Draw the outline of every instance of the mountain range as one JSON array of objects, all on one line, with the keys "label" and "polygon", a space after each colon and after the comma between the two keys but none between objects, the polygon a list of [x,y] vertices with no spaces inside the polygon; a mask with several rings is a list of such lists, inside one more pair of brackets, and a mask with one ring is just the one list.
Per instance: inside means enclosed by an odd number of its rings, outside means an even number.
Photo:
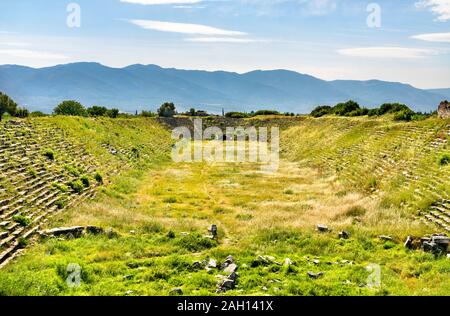
[{"label": "mountain range", "polygon": [[170,68],[164,68],[154,65],[143,65],[137,64],[122,68],[112,68],[96,63],[74,63],[42,68],[33,68],[15,65],[0,65],[0,90],[10,96],[21,105],[33,110],[38,110],[49,113],[62,100],[77,100],[86,106],[99,105],[110,107],[116,107],[125,112],[132,112],[144,110],[154,110],[162,103],[168,101],[174,102],[179,110],[187,110],[192,107],[219,114],[223,108],[227,111],[248,111],[260,109],[274,109],[285,112],[307,113],[318,105],[331,105],[352,99],[369,108],[375,107],[387,102],[401,102],[418,111],[434,111],[442,99],[450,99],[450,89],[422,90],[406,84],[376,80],[363,81],[347,80],[325,81],[306,74],[286,70],[254,71],[242,74],[232,72],[218,71],[213,72],[194,70],[182,70]]}]

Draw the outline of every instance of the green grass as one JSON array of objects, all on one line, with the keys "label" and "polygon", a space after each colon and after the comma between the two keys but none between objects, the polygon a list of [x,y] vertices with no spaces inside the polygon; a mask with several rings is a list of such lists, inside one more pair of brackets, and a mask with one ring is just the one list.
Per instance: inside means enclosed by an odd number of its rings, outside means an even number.
[{"label": "green grass", "polygon": [[[78,239],[47,239],[33,245],[14,262],[0,271],[0,295],[124,295],[131,290],[133,295],[169,295],[172,289],[180,287],[185,295],[216,295],[219,270],[196,269],[193,262],[214,259],[220,264],[229,254],[234,257],[239,267],[238,287],[224,295],[446,295],[450,292],[450,268],[447,258],[434,256],[419,250],[404,249],[402,242],[409,235],[421,236],[436,231],[423,225],[411,216],[412,212],[404,203],[411,201],[415,187],[404,187],[405,180],[400,173],[389,169],[386,178],[374,176],[372,161],[383,151],[409,158],[417,156],[408,145],[398,141],[398,137],[407,125],[380,119],[325,118],[316,120],[302,119],[301,124],[284,131],[282,137],[283,160],[277,173],[262,174],[257,164],[174,164],[167,159],[170,146],[168,135],[150,120],[94,120],[73,118],[57,120],[49,117],[49,122],[67,130],[105,164],[99,170],[106,176],[108,168],[127,164],[122,173],[109,179],[95,200],[72,208],[53,218],[47,227],[93,225],[112,229],[119,234],[115,237],[87,235]],[[113,156],[100,145],[108,141],[114,148],[131,149],[144,142],[141,133],[149,137],[138,158]],[[66,284],[68,264],[78,264],[82,271],[80,287],[71,288]],[[423,181],[431,181],[435,171],[446,172],[433,155],[425,155],[416,162],[430,167],[431,173]],[[370,272],[366,269],[371,263],[381,267],[381,288],[371,288],[366,285]],[[209,239],[207,229],[215,223],[220,231],[218,241]],[[260,255],[275,257],[270,264],[255,265],[255,261]],[[327,233],[318,233],[315,228],[317,224],[327,224],[332,230]],[[413,126],[438,126],[438,121],[425,120]],[[380,234],[393,236],[399,243],[379,240]],[[350,232],[350,239],[338,239],[338,233],[343,230]],[[314,280],[307,275],[311,272],[324,272],[322,277]],[[370,138],[380,130],[385,133],[380,140]],[[431,205],[431,200],[422,199],[422,208]],[[357,147],[357,152],[341,153]],[[283,265],[287,257],[293,265]],[[326,164],[321,156],[329,157]]]}]

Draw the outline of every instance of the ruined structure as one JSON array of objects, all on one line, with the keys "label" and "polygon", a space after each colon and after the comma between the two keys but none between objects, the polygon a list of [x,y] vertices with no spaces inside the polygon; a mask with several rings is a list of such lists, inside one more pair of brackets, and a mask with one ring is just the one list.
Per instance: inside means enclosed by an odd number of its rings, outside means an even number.
[{"label": "ruined structure", "polygon": [[441,102],[438,108],[438,114],[439,118],[445,119],[449,119],[450,117],[450,105],[448,101],[447,100],[442,102]]}]

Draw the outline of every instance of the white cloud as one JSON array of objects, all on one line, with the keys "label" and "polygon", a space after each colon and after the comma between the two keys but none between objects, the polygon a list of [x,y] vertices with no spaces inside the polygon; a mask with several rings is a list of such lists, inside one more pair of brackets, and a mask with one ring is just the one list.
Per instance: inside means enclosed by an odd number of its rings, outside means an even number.
[{"label": "white cloud", "polygon": [[416,2],[416,6],[420,8],[429,8],[432,13],[433,11],[433,14],[437,15],[437,20],[442,21],[446,21],[450,20],[450,0],[422,0],[418,2]]},{"label": "white cloud", "polygon": [[63,55],[54,53],[44,52],[35,51],[22,49],[0,49],[0,55],[5,55],[18,58],[36,60],[62,60],[67,59],[67,57]]},{"label": "white cloud", "polygon": [[149,5],[159,5],[178,4],[193,4],[201,2],[203,0],[120,0],[121,2],[134,4]]},{"label": "white cloud", "polygon": [[427,34],[421,34],[412,36],[411,38],[426,41],[433,42],[437,42],[450,43],[450,33],[429,33]]},{"label": "white cloud", "polygon": [[400,47],[367,47],[363,48],[351,48],[338,50],[338,53],[345,56],[357,57],[374,58],[389,58],[408,59],[412,59],[423,58],[428,56],[437,54],[437,52],[433,50],[425,49],[410,48]]},{"label": "white cloud", "polygon": [[187,38],[184,40],[190,42],[211,43],[251,43],[264,42],[268,42],[264,40],[253,39],[247,38],[223,37],[195,37],[193,38]]},{"label": "white cloud", "polygon": [[179,33],[184,34],[193,34],[213,36],[238,36],[247,35],[246,33],[235,31],[226,30],[204,25],[198,24],[179,23],[169,22],[156,21],[152,20],[130,20],[130,22],[144,29],[154,30],[158,31],[167,32]]}]

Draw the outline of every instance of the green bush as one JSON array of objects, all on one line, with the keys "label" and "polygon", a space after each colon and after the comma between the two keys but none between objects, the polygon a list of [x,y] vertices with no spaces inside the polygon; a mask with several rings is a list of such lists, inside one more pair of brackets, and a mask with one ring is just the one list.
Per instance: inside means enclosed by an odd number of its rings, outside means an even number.
[{"label": "green bush", "polygon": [[350,100],[344,103],[340,103],[335,106],[332,111],[334,114],[342,116],[347,116],[348,114],[361,109],[358,103],[354,101]]},{"label": "green bush", "polygon": [[310,115],[313,117],[318,118],[332,113],[332,107],[330,106],[318,106],[312,111]]},{"label": "green bush", "polygon": [[408,109],[409,110],[402,110],[394,114],[394,120],[397,121],[411,121],[413,116],[415,113],[412,111]]},{"label": "green bush", "polygon": [[273,110],[260,110],[255,112],[254,111],[253,116],[257,116],[272,115],[277,115],[281,114],[277,111]]},{"label": "green bush", "polygon": [[92,117],[99,117],[104,116],[106,115],[108,110],[106,107],[100,106],[93,106],[87,109],[87,113]]},{"label": "green bush", "polygon": [[69,101],[64,101],[57,106],[54,110],[54,114],[58,115],[73,116],[87,116],[87,112],[83,105],[76,101],[71,100]]},{"label": "green bush", "polygon": [[161,117],[173,117],[176,113],[176,109],[174,104],[166,102],[158,109],[158,115]]},{"label": "green bush", "polygon": [[119,116],[119,112],[120,112],[118,109],[114,108],[109,110],[108,110],[106,114],[108,117],[113,118],[117,118]]},{"label": "green bush", "polygon": [[17,215],[13,216],[13,220],[17,223],[24,227],[28,226],[31,222],[31,219],[22,215],[18,214],[20,215]]},{"label": "green bush", "polygon": [[78,177],[80,174],[79,170],[75,167],[71,165],[65,165],[64,168],[72,175],[76,177]]},{"label": "green bush", "polygon": [[64,192],[62,193],[68,192],[69,189],[68,188],[66,185],[55,182],[55,183],[52,184],[52,186],[56,188],[62,192]]},{"label": "green bush", "polygon": [[20,118],[25,118],[29,116],[29,111],[25,108],[17,108],[16,112],[15,112],[14,116]]},{"label": "green bush", "polygon": [[241,112],[230,112],[226,113],[225,117],[230,118],[238,119],[241,118],[245,118],[249,117],[249,114]]},{"label": "green bush", "polygon": [[53,160],[51,161],[55,160],[55,155],[54,151],[50,149],[46,149],[43,154],[46,157],[50,160]]},{"label": "green bush", "polygon": [[96,172],[94,176],[94,179],[98,182],[96,183],[103,184],[103,179],[102,175],[98,172]]},{"label": "green bush", "polygon": [[84,175],[84,176],[81,177],[80,180],[82,183],[84,187],[88,188],[90,185],[90,181],[88,177]]},{"label": "green bush", "polygon": [[75,180],[77,181],[72,181],[68,184],[71,189],[77,193],[81,193],[83,191],[84,187],[83,183],[79,180]]},{"label": "green bush", "polygon": [[439,159],[439,163],[441,166],[448,165],[450,164],[450,155],[448,154],[443,154]]}]

